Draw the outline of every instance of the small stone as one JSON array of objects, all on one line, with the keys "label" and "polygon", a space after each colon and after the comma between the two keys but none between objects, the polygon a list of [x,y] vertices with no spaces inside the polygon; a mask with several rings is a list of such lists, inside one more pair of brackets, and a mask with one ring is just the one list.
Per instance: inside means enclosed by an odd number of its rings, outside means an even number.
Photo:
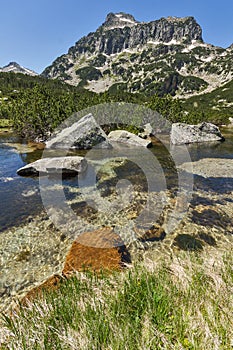
[{"label": "small stone", "polygon": [[140,236],[139,241],[144,242],[149,242],[160,241],[164,239],[166,235],[166,234],[163,228],[161,227],[156,227],[154,224],[152,227],[143,234]]},{"label": "small stone", "polygon": [[61,234],[60,239],[61,243],[62,242],[68,237],[64,234]]},{"label": "small stone", "polygon": [[146,139],[154,135],[155,132],[154,132],[152,127],[150,123],[148,123],[144,125],[143,130],[138,136],[144,139]]}]

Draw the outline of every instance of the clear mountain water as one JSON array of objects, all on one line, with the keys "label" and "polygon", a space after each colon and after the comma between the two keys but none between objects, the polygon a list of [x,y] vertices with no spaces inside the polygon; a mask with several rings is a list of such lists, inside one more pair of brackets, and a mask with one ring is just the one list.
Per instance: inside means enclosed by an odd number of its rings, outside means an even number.
[{"label": "clear mountain water", "polygon": [[[34,149],[26,144],[25,141],[13,134],[7,133],[1,133],[0,136],[0,232],[8,227],[21,224],[42,210],[43,206],[40,196],[38,178],[21,177],[16,174],[17,169],[41,157],[42,152]],[[189,145],[188,148],[192,161],[197,160],[205,157],[210,158],[233,158],[233,129],[224,129],[224,134],[226,141],[222,143],[204,145],[202,144]],[[164,146],[158,144],[152,148],[152,151],[162,166],[167,182],[167,187],[171,189],[177,187],[177,173],[173,162]],[[214,179],[210,181],[197,177],[196,184],[201,187],[206,186],[213,191],[224,191],[226,185],[227,190],[231,189],[233,192],[233,176],[224,180],[218,179]],[[119,178],[125,178],[126,174],[133,176],[135,170],[132,164],[127,168],[123,168],[119,174]],[[74,179],[66,180],[66,185],[72,186],[77,185]],[[145,179],[142,173],[142,181],[145,181]]]}]

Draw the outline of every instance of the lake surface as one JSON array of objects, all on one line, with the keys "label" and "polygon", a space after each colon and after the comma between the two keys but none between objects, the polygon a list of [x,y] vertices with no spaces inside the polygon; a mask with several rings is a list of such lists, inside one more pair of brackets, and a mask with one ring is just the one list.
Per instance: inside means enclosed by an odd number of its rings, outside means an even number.
[{"label": "lake surface", "polygon": [[[0,136],[0,225],[0,232],[9,227],[21,224],[25,222],[38,213],[44,208],[41,200],[39,188],[39,183],[37,178],[23,177],[18,176],[16,172],[18,168],[37,159],[41,158],[43,152],[27,145],[25,141],[12,133],[2,133]],[[193,161],[203,158],[233,158],[233,129],[224,128],[223,131],[226,141],[221,143],[207,144],[201,144],[189,145],[187,148],[189,152],[190,156]],[[171,189],[177,187],[177,175],[174,163],[165,147],[157,143],[151,150],[158,160],[162,167],[167,183],[167,187]],[[137,169],[132,163],[127,167],[122,169],[118,175],[121,178],[132,175],[136,172],[140,175],[140,169]],[[223,181],[219,181],[207,182],[211,190],[224,190]],[[75,186],[76,184],[75,179],[65,181],[66,185]],[[228,179],[227,189],[233,191],[233,183]],[[202,179],[196,179],[197,185],[201,187],[207,184],[202,182]]]}]

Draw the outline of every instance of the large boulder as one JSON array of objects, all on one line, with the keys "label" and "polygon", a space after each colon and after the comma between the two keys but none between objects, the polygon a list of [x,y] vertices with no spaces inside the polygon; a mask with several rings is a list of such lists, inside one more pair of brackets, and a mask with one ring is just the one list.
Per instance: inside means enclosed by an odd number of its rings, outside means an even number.
[{"label": "large boulder", "polygon": [[23,176],[30,176],[47,175],[58,174],[62,173],[62,175],[67,176],[72,176],[76,175],[85,171],[87,167],[87,162],[84,157],[74,156],[68,156],[66,157],[42,158],[21,168],[17,170],[17,174]]},{"label": "large boulder", "polygon": [[114,130],[116,131],[111,131],[108,136],[109,141],[112,142],[117,142],[126,144],[130,146],[135,146],[148,147],[152,146],[152,144],[150,140],[146,140],[141,138],[136,135],[124,130]]},{"label": "large boulder", "polygon": [[68,149],[72,148],[73,149],[90,149],[94,147],[94,146],[98,146],[102,148],[113,148],[109,142],[106,134],[98,124],[92,115],[93,114],[88,114],[70,126],[64,129],[55,136],[50,139],[50,140],[46,142],[46,148]]},{"label": "large boulder", "polygon": [[170,138],[171,136],[171,143],[177,145],[193,143],[198,142],[219,141],[223,141],[224,139],[219,129],[216,125],[210,123],[205,122],[195,125],[191,125],[183,123],[174,123],[172,126],[171,133]]}]

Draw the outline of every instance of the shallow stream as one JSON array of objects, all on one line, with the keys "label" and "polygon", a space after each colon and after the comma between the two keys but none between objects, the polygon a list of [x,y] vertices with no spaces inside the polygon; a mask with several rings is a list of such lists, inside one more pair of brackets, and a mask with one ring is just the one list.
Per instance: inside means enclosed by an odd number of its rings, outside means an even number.
[{"label": "shallow stream", "polygon": [[[12,133],[2,133],[0,136],[0,226],[0,232],[9,227],[16,225],[21,224],[30,217],[39,213],[43,207],[40,195],[38,178],[25,177],[21,177],[16,174],[17,169],[42,157],[42,151],[26,144],[25,140],[21,139]],[[193,162],[203,158],[233,158],[233,129],[223,129],[223,131],[226,141],[222,143],[208,144],[198,144],[186,146]],[[159,162],[165,175],[167,185],[168,189],[177,187],[177,176],[174,163],[165,147],[158,143],[150,150]],[[211,190],[223,192],[226,187],[228,191],[233,189],[233,176],[225,180],[217,179],[203,183],[201,179],[196,179],[197,184],[201,187],[208,185]],[[120,169],[118,173],[119,178],[131,177],[135,175],[136,170],[138,178],[140,171],[131,161],[128,166]],[[64,181],[67,186],[72,186],[76,185],[74,179]],[[146,181],[142,174],[141,181]]]}]

